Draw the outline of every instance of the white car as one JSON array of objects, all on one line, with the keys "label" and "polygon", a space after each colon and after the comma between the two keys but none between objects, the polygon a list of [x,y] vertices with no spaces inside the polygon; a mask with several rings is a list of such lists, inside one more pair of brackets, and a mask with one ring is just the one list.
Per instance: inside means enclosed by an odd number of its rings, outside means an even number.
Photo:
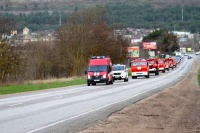
[{"label": "white car", "polygon": [[124,80],[124,82],[128,82],[128,70],[126,66],[127,65],[120,64],[116,64],[118,65],[113,65],[113,76],[114,80]]}]

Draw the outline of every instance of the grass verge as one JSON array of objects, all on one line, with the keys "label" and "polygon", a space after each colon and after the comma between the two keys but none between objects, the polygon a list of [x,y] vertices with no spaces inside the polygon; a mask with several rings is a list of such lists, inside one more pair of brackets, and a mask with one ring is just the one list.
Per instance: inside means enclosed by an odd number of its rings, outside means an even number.
[{"label": "grass verge", "polygon": [[69,81],[62,82],[64,81],[60,82],[59,81],[55,82],[49,83],[31,84],[27,84],[17,85],[4,86],[0,86],[0,95],[9,94],[11,94],[18,93],[31,91],[42,90],[54,88],[63,87],[75,85],[86,84],[86,79],[82,78],[78,79],[74,79]]}]

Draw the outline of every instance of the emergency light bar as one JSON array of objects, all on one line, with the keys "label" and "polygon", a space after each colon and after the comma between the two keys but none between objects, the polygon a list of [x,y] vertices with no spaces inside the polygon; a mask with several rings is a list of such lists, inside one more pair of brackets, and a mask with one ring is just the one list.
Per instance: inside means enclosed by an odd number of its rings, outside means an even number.
[{"label": "emergency light bar", "polygon": [[118,65],[124,65],[122,64],[113,64],[113,66]]},{"label": "emergency light bar", "polygon": [[92,59],[101,59],[105,58],[105,56],[92,56]]},{"label": "emergency light bar", "polygon": [[136,58],[138,59],[134,59],[137,60],[146,60],[142,58]]}]

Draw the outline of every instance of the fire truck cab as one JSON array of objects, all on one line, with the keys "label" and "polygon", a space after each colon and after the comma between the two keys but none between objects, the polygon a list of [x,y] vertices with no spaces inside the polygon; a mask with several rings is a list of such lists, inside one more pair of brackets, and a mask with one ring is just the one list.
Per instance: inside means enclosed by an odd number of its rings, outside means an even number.
[{"label": "fire truck cab", "polygon": [[139,76],[146,76],[144,77],[149,78],[149,67],[148,63],[145,59],[139,58],[131,61],[131,65],[132,79],[137,78]]},{"label": "fire truck cab", "polygon": [[159,70],[158,63],[158,59],[154,58],[148,58],[147,61],[149,64],[149,72],[151,73],[155,73],[155,75],[159,75]]},{"label": "fire truck cab", "polygon": [[164,60],[166,61],[164,62],[167,62],[169,66],[169,68],[174,69],[174,62],[173,58],[168,58]]},{"label": "fire truck cab", "polygon": [[177,63],[176,59],[173,58],[173,62],[175,69],[177,67]]},{"label": "fire truck cab", "polygon": [[87,85],[90,86],[90,84],[95,85],[97,84],[95,83],[106,83],[106,85],[113,84],[113,76],[112,67],[112,63],[110,58],[105,56],[93,56],[89,61],[88,69],[85,73],[87,74]]},{"label": "fire truck cab", "polygon": [[159,71],[163,71],[161,72],[165,73],[166,66],[165,61],[165,59],[161,58],[159,60],[158,58],[158,63]]}]

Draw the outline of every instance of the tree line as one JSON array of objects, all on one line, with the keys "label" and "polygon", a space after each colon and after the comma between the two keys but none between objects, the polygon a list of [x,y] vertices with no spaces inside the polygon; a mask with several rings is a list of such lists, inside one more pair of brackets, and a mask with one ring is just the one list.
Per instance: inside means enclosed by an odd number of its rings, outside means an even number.
[{"label": "tree line", "polygon": [[[107,11],[105,15],[105,19],[108,23],[109,25],[113,25],[113,27],[121,28],[126,27],[143,28],[152,29],[161,28],[166,29],[171,31],[174,30],[187,30],[193,32],[199,32],[200,26],[200,6],[196,5],[187,5],[183,6],[177,5],[168,5],[161,8],[161,7],[156,8],[149,4],[138,5],[134,5],[123,3],[117,3],[115,4],[106,4],[106,7]],[[182,11],[183,8],[183,13]]]},{"label": "tree line", "polygon": [[[142,28],[150,29],[157,28],[164,28],[168,30],[186,30],[194,32],[199,32],[200,26],[200,6],[196,5],[187,5],[183,6],[177,5],[167,5],[162,7],[156,8],[149,4],[136,5],[132,3],[131,4],[123,3],[108,3],[103,6],[106,12],[103,16],[103,18],[108,25],[114,28],[127,28],[125,27]],[[1,14],[2,17],[12,19],[16,24],[16,28],[21,31],[25,26],[32,30],[32,31],[43,30],[56,29],[59,25],[59,12],[56,11],[51,13],[47,11],[39,12],[27,14],[21,13],[18,15],[5,13]],[[61,12],[62,23],[67,22],[70,15],[69,13]],[[182,16],[182,8],[183,10],[183,19]],[[78,10],[74,10],[75,12]]]}]

